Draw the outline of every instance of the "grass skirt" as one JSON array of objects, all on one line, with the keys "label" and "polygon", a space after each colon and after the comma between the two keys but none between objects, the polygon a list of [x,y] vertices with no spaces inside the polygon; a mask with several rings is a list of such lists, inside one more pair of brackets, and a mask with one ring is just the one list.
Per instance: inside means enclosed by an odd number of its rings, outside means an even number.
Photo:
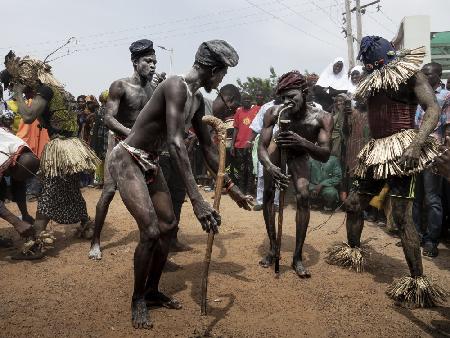
[{"label": "grass skirt", "polygon": [[83,141],[75,137],[73,138],[56,138],[50,141],[45,147],[41,157],[40,168],[40,173],[45,177],[57,177],[71,175],[86,171],[95,171],[96,167],[100,164],[100,161],[93,150]]},{"label": "grass skirt", "polygon": [[408,176],[422,171],[426,167],[426,163],[438,155],[438,142],[431,136],[427,138],[421,150],[418,166],[408,171],[404,171],[401,165],[397,162],[403,154],[405,149],[412,143],[416,135],[416,130],[408,129],[385,138],[377,139],[372,139],[360,152],[358,156],[358,163],[355,169],[355,175],[364,179],[369,172],[373,172],[373,176],[368,178],[381,179],[385,179],[391,176]]}]

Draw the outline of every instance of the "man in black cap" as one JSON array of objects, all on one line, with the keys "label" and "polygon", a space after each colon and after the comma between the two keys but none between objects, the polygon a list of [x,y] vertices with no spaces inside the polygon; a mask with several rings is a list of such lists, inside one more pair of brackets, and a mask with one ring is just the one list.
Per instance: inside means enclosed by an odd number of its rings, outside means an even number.
[{"label": "man in black cap", "polygon": [[108,141],[108,148],[105,163],[104,184],[101,196],[96,207],[95,226],[94,233],[89,254],[89,258],[99,261],[102,257],[100,246],[100,236],[109,206],[115,194],[116,186],[107,170],[110,152],[117,143],[127,137],[138,115],[153,94],[152,78],[155,72],[155,67],[157,63],[152,41],[146,39],[142,39],[132,43],[129,49],[131,53],[131,59],[134,69],[134,73],[129,77],[117,80],[112,83],[109,90],[109,96],[106,104],[105,123],[110,131]]},{"label": "man in black cap", "polygon": [[[226,42],[219,39],[202,43],[196,55],[194,65],[185,76],[172,76],[165,80],[155,89],[155,93],[139,115],[128,137],[114,148],[110,155],[109,169],[111,176],[116,183],[123,201],[138,224],[140,235],[134,256],[134,290],[132,298],[132,323],[135,328],[146,329],[153,327],[148,315],[148,305],[162,305],[169,308],[180,309],[182,304],[159,291],[159,281],[167,258],[170,241],[177,227],[177,221],[174,213],[168,188],[158,163],[158,152],[165,141],[167,148],[183,180],[195,214],[205,231],[217,231],[220,221],[220,216],[203,198],[199,191],[192,172],[184,140],[184,133],[191,124],[197,136],[207,163],[212,170],[216,172],[218,167],[217,151],[211,139],[209,129],[202,121],[205,105],[199,89],[202,87],[208,92],[217,87],[227,72],[227,68],[238,64],[238,56],[235,50]],[[225,175],[225,187],[239,206],[249,210],[249,199],[241,193],[229,178]]]}]

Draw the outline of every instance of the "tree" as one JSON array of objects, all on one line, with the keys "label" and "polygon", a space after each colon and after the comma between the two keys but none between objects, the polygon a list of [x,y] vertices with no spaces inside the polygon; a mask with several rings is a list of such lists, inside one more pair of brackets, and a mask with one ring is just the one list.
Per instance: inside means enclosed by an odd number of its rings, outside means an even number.
[{"label": "tree", "polygon": [[270,74],[268,78],[251,77],[247,77],[247,80],[243,83],[238,77],[237,82],[238,86],[241,91],[249,94],[252,98],[254,100],[258,92],[262,93],[266,102],[270,101],[273,97],[274,92],[277,82],[278,77],[273,67],[272,66],[269,68]]}]

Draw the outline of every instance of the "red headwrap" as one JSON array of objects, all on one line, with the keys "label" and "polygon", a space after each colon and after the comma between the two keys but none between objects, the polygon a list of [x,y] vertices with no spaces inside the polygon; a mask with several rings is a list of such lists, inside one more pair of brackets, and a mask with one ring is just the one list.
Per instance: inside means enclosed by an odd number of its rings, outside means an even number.
[{"label": "red headwrap", "polygon": [[307,75],[307,80],[318,80],[319,78],[319,77],[316,73],[312,73]]},{"label": "red headwrap", "polygon": [[276,93],[278,96],[280,92],[292,89],[299,89],[303,91],[307,91],[307,84],[306,79],[299,71],[295,70],[284,74],[278,79],[278,83],[276,89]]}]

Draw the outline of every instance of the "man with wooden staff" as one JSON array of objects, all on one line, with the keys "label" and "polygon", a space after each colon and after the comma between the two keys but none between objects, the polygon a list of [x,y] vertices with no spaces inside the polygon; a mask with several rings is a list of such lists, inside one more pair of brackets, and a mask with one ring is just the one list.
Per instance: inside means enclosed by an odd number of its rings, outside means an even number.
[{"label": "man with wooden staff", "polygon": [[[296,244],[293,258],[292,267],[299,277],[304,278],[311,277],[309,273],[302,263],[302,250],[306,235],[310,214],[308,185],[310,176],[308,160],[309,156],[325,163],[330,155],[330,142],[333,125],[332,116],[324,111],[307,104],[306,99],[308,89],[306,78],[297,71],[291,71],[280,77],[276,90],[277,96],[281,97],[283,105],[277,105],[269,109],[265,115],[258,148],[258,156],[264,168],[264,183],[263,212],[270,243],[270,249],[268,253],[260,262],[261,267],[269,267],[274,263],[279,251],[276,243],[275,216],[273,210],[274,186],[286,190],[291,176],[294,187],[297,205],[296,222]],[[279,133],[277,123],[281,110],[287,106],[292,107],[284,112],[283,119],[290,120],[289,131]],[[290,175],[283,174],[280,167],[280,148],[285,148],[287,156],[287,164]]]},{"label": "man with wooden staff", "polygon": [[[193,176],[184,140],[184,133],[191,123],[198,138],[208,166],[216,173],[218,166],[217,151],[211,139],[209,129],[202,122],[205,105],[199,89],[203,87],[208,92],[217,87],[227,72],[228,67],[235,67],[238,62],[238,53],[224,40],[212,40],[201,44],[196,54],[194,64],[186,75],[169,77],[158,86],[150,100],[140,113],[127,138],[114,147],[110,155],[109,170],[112,178],[117,184],[122,200],[138,224],[140,236],[134,255],[134,290],[131,303],[132,313],[132,323],[135,328],[146,329],[153,327],[149,317],[148,306],[156,304],[175,309],[181,308],[181,304],[176,300],[165,295],[159,291],[159,281],[167,258],[170,241],[177,227],[177,222],[174,213],[168,188],[158,163],[158,152],[165,141],[167,148],[182,177],[195,214],[206,232],[212,231],[216,232],[220,223],[220,216],[201,196]],[[240,207],[250,210],[249,198],[245,197],[229,178],[225,177],[225,188]]]}]

